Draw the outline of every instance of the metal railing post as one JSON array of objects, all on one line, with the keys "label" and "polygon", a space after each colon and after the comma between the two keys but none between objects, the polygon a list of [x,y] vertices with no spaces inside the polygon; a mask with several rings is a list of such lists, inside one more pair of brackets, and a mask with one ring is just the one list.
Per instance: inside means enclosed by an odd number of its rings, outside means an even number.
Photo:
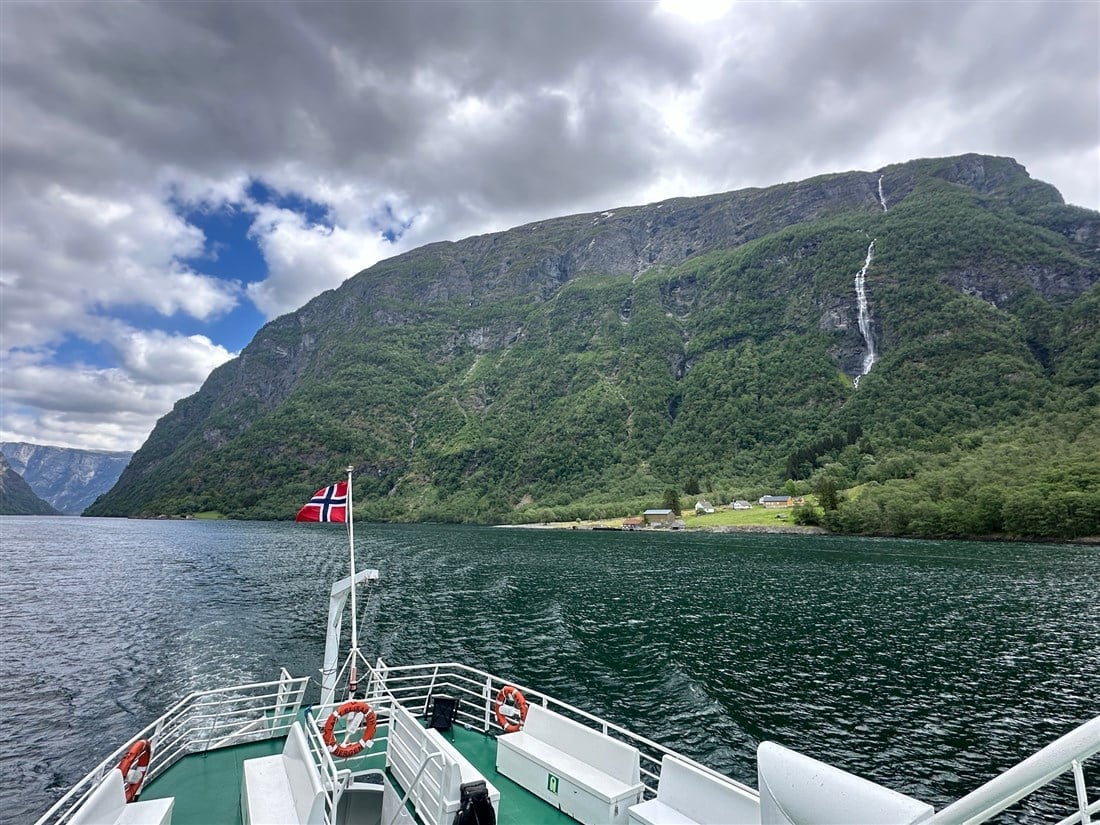
[{"label": "metal railing post", "polygon": [[492,696],[492,677],[491,675],[486,678],[483,690],[484,708],[484,716],[483,729],[487,732],[490,728]]},{"label": "metal railing post", "polygon": [[1074,759],[1072,762],[1072,767],[1078,804],[1081,825],[1090,825],[1091,821],[1088,810],[1089,807],[1086,788],[1084,780],[1082,764],[1080,760]]}]

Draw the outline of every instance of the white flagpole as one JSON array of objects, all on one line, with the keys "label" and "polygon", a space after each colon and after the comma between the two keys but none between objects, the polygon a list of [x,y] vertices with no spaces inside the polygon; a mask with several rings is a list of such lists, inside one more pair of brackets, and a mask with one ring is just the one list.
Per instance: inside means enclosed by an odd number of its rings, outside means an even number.
[{"label": "white flagpole", "polygon": [[357,632],[357,612],[356,597],[354,537],[352,483],[353,466],[348,466],[347,503],[347,517],[351,582],[351,637],[349,693],[354,695],[357,685],[356,661],[359,654]]}]

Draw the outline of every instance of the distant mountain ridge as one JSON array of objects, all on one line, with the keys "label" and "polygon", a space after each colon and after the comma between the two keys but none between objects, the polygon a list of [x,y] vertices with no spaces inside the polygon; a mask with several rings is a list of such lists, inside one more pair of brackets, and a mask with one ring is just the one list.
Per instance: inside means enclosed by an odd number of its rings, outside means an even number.
[{"label": "distant mountain ridge", "polygon": [[[775,186],[551,219],[493,234],[433,244],[381,262],[261,329],[239,357],[214,371],[198,393],[181,401],[162,419],[115,486],[87,511],[99,515],[183,514],[211,510],[242,518],[287,518],[315,488],[357,467],[356,510],[373,519],[490,522],[612,517],[659,504],[663,490],[697,480],[710,498],[754,498],[791,482],[809,488],[823,479],[867,492],[838,508],[850,517],[843,529],[926,534],[1025,532],[1032,528],[1013,518],[1072,500],[1071,513],[1040,518],[1042,535],[1076,535],[1091,522],[1092,448],[1100,399],[1100,213],[1065,205],[1058,192],[1009,158],[967,155],[916,161]],[[982,507],[944,482],[919,493],[936,496],[932,509],[897,507],[892,501],[931,471],[965,459],[994,462],[993,443],[1046,433],[1055,419],[1072,437],[1056,436],[1029,470],[998,471],[1004,492],[990,492]],[[861,331],[855,279],[865,266],[867,321]],[[878,360],[856,388],[870,335]]]},{"label": "distant mountain ridge", "polygon": [[36,495],[64,514],[79,515],[93,502],[115,484],[133,454],[125,451],[94,451],[17,442],[0,442],[0,450],[14,471],[23,478]]},{"label": "distant mountain ridge", "polygon": [[26,482],[8,463],[2,452],[0,452],[0,515],[59,515],[58,511],[47,502],[37,496]]}]

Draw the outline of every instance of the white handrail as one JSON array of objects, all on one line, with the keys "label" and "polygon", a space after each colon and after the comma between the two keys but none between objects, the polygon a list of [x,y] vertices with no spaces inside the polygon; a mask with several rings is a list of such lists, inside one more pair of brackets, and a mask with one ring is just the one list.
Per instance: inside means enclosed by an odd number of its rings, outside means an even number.
[{"label": "white handrail", "polygon": [[[1074,761],[1081,762],[1100,752],[1100,717],[1096,717],[1076,728],[1021,762],[940,811],[929,821],[929,825],[966,825],[985,821],[1070,769]],[[1069,820],[1087,822],[1087,814],[1083,811]],[[1087,799],[1082,807],[1087,809]]]},{"label": "white handrail", "polygon": [[[36,825],[59,824],[67,822],[88,796],[134,743],[142,739],[150,739],[154,754],[146,775],[146,782],[150,782],[178,759],[215,741],[219,747],[230,745],[243,738],[250,740],[278,736],[287,729],[281,718],[273,717],[271,726],[265,730],[238,731],[237,738],[224,736],[225,726],[217,724],[196,726],[195,722],[252,714],[257,719],[262,719],[278,705],[284,714],[296,715],[309,678],[291,679],[285,672],[279,681],[263,682],[195,692],[182,699],[110,754],[78,782],[37,821]],[[202,713],[209,706],[215,707],[215,714]],[[240,728],[240,722],[231,722],[233,728]]]},{"label": "white handrail", "polygon": [[443,756],[442,752],[437,751],[426,756],[412,780],[409,787],[405,792],[399,803],[396,807],[394,814],[387,825],[392,825],[397,819],[404,809],[414,789],[416,788],[430,763],[438,759],[442,762]]},{"label": "white handrail", "polygon": [[[654,796],[662,756],[671,754],[704,772],[736,785],[756,797],[756,789],[737,781],[645,737],[551,696],[513,681],[506,681],[493,674],[458,662],[430,663],[402,666],[389,666],[380,658],[372,672],[395,702],[407,706],[419,707],[425,697],[414,690],[424,688],[432,673],[437,673],[436,687],[447,687],[463,694],[480,711],[477,722],[485,732],[497,724],[492,709],[496,689],[507,684],[514,684],[531,701],[535,698],[544,706],[565,712],[606,733],[639,747],[642,761],[652,766],[648,771],[643,764],[642,773],[653,782],[646,785],[645,792],[648,797]],[[470,716],[459,711],[459,717]]]},{"label": "white handrail", "polygon": [[[1088,825],[1090,815],[1100,810],[1100,800],[1090,803],[1084,794],[1084,783],[1079,764],[1100,752],[1100,716],[1080,726],[1014,767],[944,809],[930,820],[928,825],[965,825],[985,821],[1069,770],[1074,770],[1077,791],[1076,812],[1058,825]],[[473,710],[459,709],[459,721],[468,720],[486,732],[497,725],[491,709],[496,689],[507,683],[493,674],[455,662],[392,666],[379,659],[372,674],[392,701],[410,708],[421,708],[427,697],[423,691],[431,681],[437,689],[448,689],[460,694]],[[659,777],[661,756],[674,752],[647,738],[545,694],[514,682],[529,699],[574,717],[639,747],[647,797],[651,797]],[[681,754],[677,756],[705,772],[731,781],[756,797],[757,791]]]},{"label": "white handrail", "polygon": [[352,780],[352,771],[338,769],[330,751],[326,746],[311,708],[305,711],[306,722],[303,726],[312,758],[322,776],[329,822],[334,822],[340,798]]}]

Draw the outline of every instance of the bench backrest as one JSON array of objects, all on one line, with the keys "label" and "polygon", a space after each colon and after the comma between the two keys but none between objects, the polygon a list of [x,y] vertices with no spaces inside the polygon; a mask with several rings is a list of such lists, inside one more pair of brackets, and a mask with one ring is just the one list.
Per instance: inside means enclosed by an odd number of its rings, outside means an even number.
[{"label": "bench backrest", "polygon": [[763,825],[796,825],[813,822],[843,822],[852,825],[909,825],[922,822],[933,815],[933,806],[771,742],[760,743],[757,756],[760,798],[760,820]]},{"label": "bench backrest", "polygon": [[670,755],[665,755],[662,760],[657,796],[659,800],[697,822],[745,822],[757,820],[759,816],[759,804],[756,795],[733,782],[716,776]]},{"label": "bench backrest", "polygon": [[[461,803],[461,786],[468,782],[485,781],[494,809],[498,809],[500,795],[498,790],[436,730],[423,728],[405,708],[395,704],[392,713],[387,750],[387,764],[403,787],[409,790],[411,800],[420,818],[430,825],[450,825]],[[421,766],[431,755],[441,753],[443,758],[433,760],[414,785]]]},{"label": "bench backrest", "polygon": [[640,782],[640,758],[638,749],[612,738],[604,733],[537,705],[530,705],[523,729],[524,733],[588,764],[628,785],[634,785]]},{"label": "bench backrest", "polygon": [[499,804],[499,792],[492,783],[477,770],[437,729],[425,729],[424,733],[431,745],[444,754],[449,764],[453,765],[457,773],[453,775],[454,782],[446,790],[446,811],[456,810],[461,802],[461,785],[480,781],[484,781],[495,809]]},{"label": "bench backrest", "polygon": [[311,825],[322,822],[324,817],[324,787],[319,770],[312,757],[301,723],[295,722],[289,729],[282,754],[285,769],[299,822]]}]

